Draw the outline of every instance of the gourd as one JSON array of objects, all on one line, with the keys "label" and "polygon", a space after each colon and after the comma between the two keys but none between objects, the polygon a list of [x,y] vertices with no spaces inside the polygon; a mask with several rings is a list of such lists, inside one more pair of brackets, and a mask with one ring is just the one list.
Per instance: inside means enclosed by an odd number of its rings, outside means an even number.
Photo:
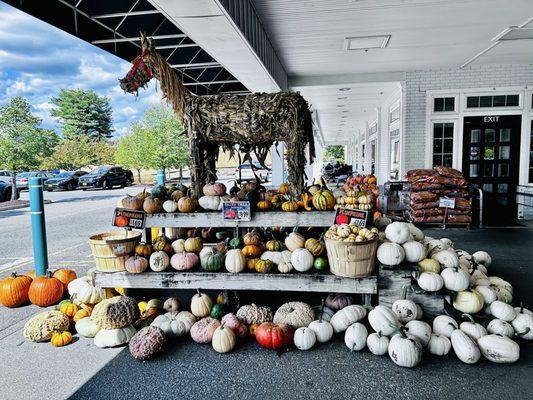
[{"label": "gourd", "polygon": [[72,338],[73,338],[71,333],[67,331],[62,331],[64,332],[55,332],[52,334],[51,341],[52,346],[57,347],[61,347],[67,345],[72,342]]},{"label": "gourd", "polygon": [[129,351],[133,357],[142,361],[149,359],[162,350],[166,341],[165,335],[161,329],[155,326],[148,326],[139,330],[129,341]]},{"label": "gourd", "polygon": [[520,347],[516,342],[505,336],[491,334],[481,337],[477,342],[482,355],[489,361],[497,363],[515,363],[520,357]]},{"label": "gourd", "polygon": [[91,315],[97,324],[103,329],[110,330],[124,327],[133,324],[140,316],[140,311],[136,301],[132,297],[124,296],[117,296],[103,300],[95,306]]},{"label": "gourd", "polygon": [[94,338],[94,344],[98,347],[103,348],[120,346],[128,343],[135,334],[136,330],[133,326],[129,325],[124,327],[115,329],[102,329],[97,332]]},{"label": "gourd", "polygon": [[413,336],[419,340],[422,346],[426,346],[430,339],[432,332],[431,326],[427,323],[423,321],[415,320],[410,320],[405,326],[407,333]]},{"label": "gourd", "polygon": [[248,329],[246,325],[240,322],[238,318],[232,313],[228,313],[221,318],[222,325],[226,327],[231,328],[237,337],[246,337],[248,333]]},{"label": "gourd", "polygon": [[312,200],[313,205],[316,209],[320,211],[329,210],[333,210],[336,202],[335,198],[332,192],[329,190],[321,187],[320,190],[316,191],[313,195]]},{"label": "gourd", "polygon": [[510,305],[501,301],[497,300],[490,304],[490,312],[495,318],[510,322],[516,317],[516,310]]},{"label": "gourd", "polygon": [[293,266],[291,262],[291,258],[292,254],[289,250],[285,250],[280,253],[282,254],[281,255],[280,260],[277,266],[278,271],[281,273],[288,273],[292,271],[294,267]]},{"label": "gourd", "polygon": [[453,307],[457,310],[469,314],[473,314],[477,313],[483,309],[484,301],[482,295],[473,289],[461,291],[456,293],[453,300]]},{"label": "gourd", "polygon": [[196,199],[184,196],[185,197],[181,197],[178,201],[178,210],[183,213],[192,213],[196,211],[197,210],[199,205],[197,200]]},{"label": "gourd", "polygon": [[402,330],[400,330],[400,334],[393,336],[390,340],[388,348],[388,354],[394,363],[400,366],[410,368],[418,365],[422,357],[422,345],[414,336],[407,334]]},{"label": "gourd", "polygon": [[398,265],[402,263],[405,257],[405,253],[403,247],[398,244],[391,242],[387,242],[380,244],[377,250],[377,258],[380,263],[391,266]]},{"label": "gourd", "polygon": [[444,282],[444,287],[449,290],[455,291],[457,292],[466,290],[469,286],[469,275],[464,271],[456,267],[449,267],[451,268],[446,268],[441,272],[441,276]]},{"label": "gourd", "polygon": [[476,341],[483,336],[487,335],[487,330],[480,324],[475,322],[472,316],[468,314],[464,314],[462,315],[470,320],[468,321],[462,322],[459,328],[469,336]]},{"label": "gourd", "polygon": [[391,309],[396,315],[399,321],[403,323],[416,319],[417,313],[417,305],[413,301],[405,299],[400,299],[393,302]]},{"label": "gourd", "polygon": [[326,297],[325,304],[326,306],[333,310],[337,311],[342,309],[350,305],[352,305],[353,301],[352,297],[348,295],[342,294],[330,294]]},{"label": "gourd", "polygon": [[185,271],[193,269],[198,263],[199,257],[195,253],[191,253],[181,252],[182,253],[177,253],[172,256],[170,260],[170,264],[175,270],[180,271]]},{"label": "gourd", "polygon": [[529,314],[519,313],[513,320],[511,323],[513,327],[516,332],[516,335],[520,337],[525,340],[533,340],[533,316]]},{"label": "gourd", "polygon": [[378,355],[385,355],[387,352],[390,340],[387,336],[383,336],[380,332],[374,332],[368,335],[366,344],[371,353]]},{"label": "gourd", "polygon": [[313,320],[309,325],[309,329],[313,330],[316,336],[316,340],[320,343],[324,343],[330,341],[333,336],[334,331],[331,323],[323,319]]},{"label": "gourd", "polygon": [[313,321],[315,316],[312,307],[307,304],[302,302],[295,301],[286,303],[279,307],[274,315],[273,322],[276,324],[287,324],[295,328],[306,327]]},{"label": "gourd", "polygon": [[221,251],[220,251],[213,247],[204,247],[199,254],[200,264],[203,269],[207,271],[218,271],[225,267],[225,254]]},{"label": "gourd", "polygon": [[87,276],[82,277],[78,278],[68,284],[68,291],[69,295],[73,298],[75,303],[91,304],[95,304],[101,301],[105,296],[105,290],[94,287],[91,282],[91,278]]},{"label": "gourd", "polygon": [[432,334],[427,345],[429,352],[434,355],[441,356],[447,355],[451,349],[451,343],[448,337],[444,336],[445,335]]},{"label": "gourd", "polygon": [[402,244],[405,255],[405,261],[410,262],[417,263],[425,259],[427,253],[425,247],[422,243],[415,241],[408,241]]},{"label": "gourd", "polygon": [[53,272],[52,276],[60,281],[63,285],[63,293],[67,293],[68,289],[68,285],[69,283],[77,278],[75,271],[66,268],[62,268]]},{"label": "gourd", "polygon": [[452,333],[450,337],[452,347],[455,353],[459,359],[463,362],[467,364],[474,364],[478,362],[481,354],[479,349],[474,340],[464,332],[459,329],[455,329]]},{"label": "gourd", "polygon": [[282,211],[289,212],[293,212],[297,211],[299,207],[299,203],[297,201],[293,200],[286,200],[288,201],[283,201],[281,207]]},{"label": "gourd", "polygon": [[[320,306],[314,306],[313,309],[315,311],[315,315],[317,319],[321,319],[330,322],[332,317],[335,313],[335,311],[326,306],[318,305]],[[365,310],[365,316],[366,314],[366,308]],[[353,321],[356,322],[358,321]]]},{"label": "gourd", "polygon": [[389,308],[384,306],[378,305],[368,313],[368,321],[371,326],[376,332],[380,332],[384,335],[390,335],[396,331],[399,324],[396,314]]},{"label": "gourd", "polygon": [[435,253],[431,256],[431,258],[436,260],[440,263],[443,268],[459,268],[460,264],[459,265],[459,260],[455,252],[454,251],[446,250],[442,250]]},{"label": "gourd", "polygon": [[363,306],[357,305],[350,305],[338,311],[331,317],[330,322],[332,326],[335,333],[339,333],[344,331],[351,325],[356,322],[363,320],[367,314],[366,310]]},{"label": "gourd", "polygon": [[203,240],[199,237],[191,237],[186,239],[184,244],[184,248],[186,252],[190,252],[199,253],[203,247]]},{"label": "gourd", "polygon": [[421,230],[411,223],[408,223],[408,228],[412,236],[415,241],[420,242],[424,239],[425,236],[422,230]]},{"label": "gourd", "polygon": [[243,253],[240,249],[230,249],[226,254],[224,263],[226,270],[232,273],[238,273],[243,271],[246,265],[246,261],[245,257]]},{"label": "gourd", "polygon": [[73,322],[75,323],[84,318],[89,317],[92,310],[90,309],[79,309],[74,315],[72,319]]},{"label": "gourd", "polygon": [[315,333],[312,329],[305,327],[301,327],[296,329],[294,333],[293,340],[296,347],[300,350],[309,350],[316,344],[317,338]]},{"label": "gourd", "polygon": [[25,324],[23,330],[23,336],[28,340],[35,342],[42,342],[50,340],[54,331],[66,331],[69,327],[69,320],[67,316],[59,311],[53,310],[47,310],[49,311],[44,311],[30,318]]},{"label": "gourd", "polygon": [[262,252],[262,248],[257,245],[245,245],[242,250],[243,255],[248,258],[256,258],[260,256]]},{"label": "gourd", "polygon": [[80,335],[86,337],[90,338],[94,338],[101,328],[94,320],[92,317],[86,317],[76,322],[75,327],[76,332]]},{"label": "gourd", "polygon": [[285,239],[285,245],[289,251],[293,252],[295,250],[301,248],[303,248],[305,244],[305,238],[300,234],[296,232],[291,232]]},{"label": "gourd", "polygon": [[284,246],[284,244],[280,241],[273,239],[275,240],[270,240],[266,242],[266,249],[269,251],[275,252],[279,252],[283,250]]},{"label": "gourd", "polygon": [[273,263],[277,265],[280,263],[282,255],[282,251],[266,251],[261,254],[261,260],[269,260]]},{"label": "gourd", "polygon": [[223,183],[219,182],[214,182],[216,183],[209,183],[203,186],[202,190],[204,195],[209,196],[222,196],[227,193],[226,192],[226,187]]},{"label": "gourd", "polygon": [[52,277],[49,272],[48,276],[41,276],[37,277],[31,281],[28,291],[28,298],[32,304],[42,307],[47,307],[56,303],[62,298],[64,291],[64,287],[62,283],[59,279]]},{"label": "gourd", "polygon": [[168,267],[170,263],[170,259],[167,253],[163,251],[156,251],[150,256],[149,263],[150,269],[156,272],[160,272],[164,271]]},{"label": "gourd", "polygon": [[255,324],[259,324],[272,321],[272,312],[270,308],[265,306],[263,307],[259,307],[252,303],[253,304],[241,306],[236,314],[237,318],[242,322],[248,325]]},{"label": "gourd", "polygon": [[489,305],[496,300],[497,300],[497,296],[495,291],[489,286],[476,286],[474,289],[483,297],[484,303],[485,305]]},{"label": "gourd", "polygon": [[6,307],[17,307],[29,302],[29,295],[28,297],[29,290],[32,280],[29,276],[12,273],[10,276],[6,277],[0,281],[0,303]]},{"label": "gourd", "polygon": [[362,323],[356,322],[348,327],[345,332],[344,339],[345,345],[352,351],[359,351],[363,349],[366,345],[367,338],[368,336],[368,332],[366,328]]},{"label": "gourd", "polygon": [[418,285],[424,290],[430,292],[436,292],[442,289],[444,285],[444,281],[441,275],[437,273],[431,272],[424,272],[419,275],[417,281]]},{"label": "gourd", "polygon": [[444,315],[438,315],[433,321],[432,327],[435,334],[444,336],[450,338],[453,331],[459,329],[458,323],[451,317]]},{"label": "gourd", "polygon": [[491,257],[487,252],[483,251],[478,251],[474,253],[473,252],[472,257],[475,263],[484,265],[486,267],[490,267],[492,261]]},{"label": "gourd", "polygon": [[513,326],[507,322],[499,319],[492,319],[487,326],[487,332],[490,334],[495,334],[510,337],[512,338],[515,334]]},{"label": "gourd", "polygon": [[[385,230],[385,235],[388,240],[394,243],[398,244],[402,244],[406,242],[410,239],[411,235],[410,230],[408,224],[401,222],[396,221],[388,225]],[[390,265],[396,265],[394,264],[387,264]]]},{"label": "gourd", "polygon": [[304,248],[298,248],[292,251],[291,259],[291,263],[294,269],[299,272],[304,272],[308,271],[313,268],[313,263],[314,259],[312,254],[308,250]]},{"label": "gourd", "polygon": [[162,203],[160,199],[156,197],[150,196],[149,196],[144,199],[143,205],[143,209],[146,213],[151,214],[157,213],[161,212],[162,208]]},{"label": "gourd", "polygon": [[196,321],[196,319],[193,315],[189,313],[173,312],[167,312],[167,313],[157,316],[151,324],[151,326],[155,326],[161,329],[166,335],[179,337],[184,335],[189,332],[191,328]]},{"label": "gourd", "polygon": [[284,324],[277,324],[270,322],[263,322],[256,328],[255,337],[259,345],[268,349],[279,350],[286,348],[292,341],[293,335],[291,326]]},{"label": "gourd", "polygon": [[126,271],[130,273],[136,274],[144,272],[148,267],[148,261],[146,258],[139,256],[135,255],[133,256],[128,258],[125,262],[124,266]]},{"label": "gourd", "polygon": [[255,268],[256,272],[261,273],[270,273],[274,267],[274,263],[269,259],[259,259],[255,265]]},{"label": "gourd", "polygon": [[173,249],[174,252],[177,253],[185,252],[185,240],[180,238],[172,242],[171,245]]},{"label": "gourd", "polygon": [[208,317],[204,317],[192,325],[190,332],[191,338],[197,343],[203,344],[211,342],[215,331],[221,324],[219,320]]},{"label": "gourd", "polygon": [[197,292],[191,299],[191,312],[197,317],[205,317],[210,315],[212,306],[212,300],[207,294],[201,293],[198,289]]},{"label": "gourd", "polygon": [[203,196],[198,199],[199,206],[205,210],[214,211],[221,210],[223,202],[225,199],[224,197],[214,196],[209,196],[205,195],[207,196]]},{"label": "gourd", "polygon": [[215,329],[212,339],[212,346],[215,351],[219,353],[227,353],[231,351],[235,348],[236,342],[236,337],[234,331],[230,328],[222,325]]},{"label": "gourd", "polygon": [[164,201],[162,205],[163,210],[168,213],[175,213],[177,210],[178,212],[178,203],[175,201],[171,199]]},{"label": "gourd", "polygon": [[305,241],[304,246],[313,256],[317,257],[323,254],[325,250],[325,245],[321,242],[318,240],[314,238],[310,238]]}]

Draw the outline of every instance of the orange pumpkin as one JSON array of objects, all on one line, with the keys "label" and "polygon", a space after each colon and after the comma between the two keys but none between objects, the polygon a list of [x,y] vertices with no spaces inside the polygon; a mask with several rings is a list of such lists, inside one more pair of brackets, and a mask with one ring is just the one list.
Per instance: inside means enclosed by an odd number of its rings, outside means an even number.
[{"label": "orange pumpkin", "polygon": [[373,212],[373,218],[376,219],[380,218],[382,217],[382,213],[381,212],[376,210],[376,211]]},{"label": "orange pumpkin", "polygon": [[90,316],[91,314],[91,312],[86,309],[80,309],[74,314],[73,318],[73,322],[75,323],[82,319]]},{"label": "orange pumpkin", "polygon": [[242,251],[243,255],[247,258],[256,258],[260,256],[262,252],[261,248],[259,246],[251,244],[252,245],[247,245],[243,247]]},{"label": "orange pumpkin", "polygon": [[52,335],[51,340],[51,344],[55,347],[61,347],[67,345],[72,342],[72,338],[73,338],[71,333],[67,331],[62,331],[64,332],[54,332]]},{"label": "orange pumpkin", "polygon": [[71,302],[67,301],[65,301],[60,305],[59,310],[61,312],[69,317],[69,319],[72,319],[80,309],[79,306]]},{"label": "orange pumpkin", "polygon": [[247,259],[247,269],[251,271],[255,271],[255,269],[257,262],[261,259],[257,258],[249,258],[251,259]]},{"label": "orange pumpkin", "polygon": [[29,276],[13,274],[5,278],[0,281],[0,304],[1,304],[7,307],[17,307],[28,302],[28,293],[32,280]]},{"label": "orange pumpkin", "polygon": [[153,251],[153,247],[145,242],[141,242],[135,246],[135,253],[136,255],[141,256],[147,258],[151,255]]},{"label": "orange pumpkin", "polygon": [[69,283],[75,279],[77,279],[77,275],[74,270],[62,268],[57,270],[53,273],[53,277],[59,280],[60,280],[63,285],[64,290],[64,294],[68,292],[67,287]]},{"label": "orange pumpkin", "polygon": [[62,298],[64,289],[62,282],[59,279],[52,277],[50,272],[48,276],[40,276],[34,279],[31,283],[28,294],[30,302],[41,307],[46,307],[55,304]]},{"label": "orange pumpkin", "polygon": [[279,186],[278,191],[281,194],[289,194],[291,189],[290,184],[286,183],[284,183]]},{"label": "orange pumpkin", "polygon": [[257,208],[264,211],[269,210],[271,207],[272,209],[272,202],[269,200],[260,200],[257,204]]}]

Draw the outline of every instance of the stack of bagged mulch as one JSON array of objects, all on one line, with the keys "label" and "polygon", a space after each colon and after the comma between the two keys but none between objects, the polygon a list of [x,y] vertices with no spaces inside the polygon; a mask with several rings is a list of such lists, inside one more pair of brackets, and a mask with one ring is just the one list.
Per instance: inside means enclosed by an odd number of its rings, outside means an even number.
[{"label": "stack of bagged mulch", "polygon": [[411,196],[408,211],[408,218],[415,223],[444,223],[445,208],[439,208],[439,201],[441,197],[455,198],[455,209],[448,209],[446,223],[471,223],[471,201],[467,187],[468,184],[461,172],[455,169],[441,166],[438,166],[433,169],[418,169],[407,171],[406,178],[411,184]]}]

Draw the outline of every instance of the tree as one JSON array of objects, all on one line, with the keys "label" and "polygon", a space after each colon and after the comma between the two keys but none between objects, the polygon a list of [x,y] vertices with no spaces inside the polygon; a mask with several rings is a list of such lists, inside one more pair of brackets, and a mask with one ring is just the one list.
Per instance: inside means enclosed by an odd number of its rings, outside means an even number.
[{"label": "tree", "polygon": [[112,136],[112,110],[108,98],[97,94],[93,91],[86,91],[79,89],[62,89],[58,97],[52,98],[51,102],[58,107],[51,110],[51,116],[59,118],[62,130],[62,135],[64,139],[71,139],[81,136],[86,136],[92,139],[98,140],[108,138]]},{"label": "tree", "polygon": [[52,154],[43,160],[41,167],[45,169],[54,169],[56,168],[70,170],[75,170],[88,165],[111,164],[114,158],[114,147],[103,140],[99,140],[95,141],[86,136],[80,136],[73,139],[68,139],[64,140],[57,146]]},{"label": "tree", "polygon": [[38,168],[43,158],[49,156],[58,142],[58,138],[54,131],[39,128],[41,121],[40,119],[31,114],[30,105],[26,99],[20,96],[11,99],[8,104],[0,107],[0,167],[9,170],[13,173],[12,196],[12,200],[18,199],[18,191],[16,187],[16,176],[18,172]]},{"label": "tree", "polygon": [[326,147],[324,154],[324,162],[328,162],[332,159],[341,163],[345,163],[344,146],[340,145],[331,145]]},{"label": "tree", "polygon": [[146,135],[147,131],[143,129],[135,122],[132,126],[131,133],[120,138],[115,155],[115,162],[127,168],[135,169],[137,172],[138,182],[142,184],[141,175],[141,169],[146,168],[148,164],[145,152],[147,145],[148,135]]}]

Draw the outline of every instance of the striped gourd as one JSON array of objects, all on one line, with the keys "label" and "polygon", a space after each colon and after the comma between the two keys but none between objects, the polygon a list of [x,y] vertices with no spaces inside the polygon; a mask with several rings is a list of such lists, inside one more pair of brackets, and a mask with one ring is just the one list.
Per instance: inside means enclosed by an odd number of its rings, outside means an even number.
[{"label": "striped gourd", "polygon": [[336,199],[331,191],[327,189],[323,189],[316,192],[313,196],[312,202],[314,207],[318,210],[333,210],[336,203]]}]

